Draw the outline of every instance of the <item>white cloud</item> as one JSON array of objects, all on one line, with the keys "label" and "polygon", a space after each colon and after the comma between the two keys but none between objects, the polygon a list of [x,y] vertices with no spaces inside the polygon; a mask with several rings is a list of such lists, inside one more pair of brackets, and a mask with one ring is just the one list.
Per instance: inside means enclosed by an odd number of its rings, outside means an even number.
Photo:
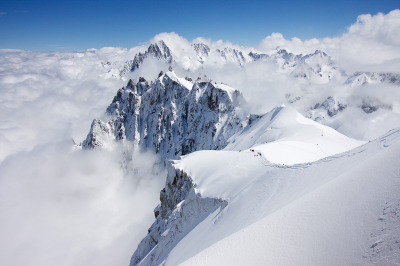
[{"label": "white cloud", "polygon": [[369,15],[360,15],[355,23],[350,26],[347,32],[340,37],[332,38],[312,39],[303,41],[297,38],[292,38],[292,40],[287,40],[279,33],[274,33],[270,36],[266,37],[256,48],[268,52],[273,50],[278,46],[296,54],[302,53],[304,54],[311,53],[318,49],[327,53],[337,59],[340,66],[350,72],[359,71],[375,71],[381,68],[393,72],[399,72],[398,65],[393,64],[393,61],[397,62],[400,58],[400,38],[398,33],[400,32],[400,10],[394,10],[387,14],[379,13],[373,16]]},{"label": "white cloud", "polygon": [[134,155],[134,159],[140,166],[140,174],[125,176],[120,165],[118,151],[71,151],[71,141],[63,142],[39,146],[29,152],[21,152],[9,157],[0,164],[0,214],[3,218],[0,222],[0,247],[3,252],[0,263],[6,265],[128,265],[130,257],[154,218],[153,209],[158,203],[158,193],[163,184],[162,179],[151,174],[154,155]]},{"label": "white cloud", "polygon": [[161,176],[153,176],[151,170],[155,160],[154,156],[134,154],[134,163],[141,166],[137,174],[126,176],[120,167],[120,155],[117,151],[71,151],[73,138],[78,142],[83,140],[89,132],[91,121],[102,116],[118,89],[124,85],[126,81],[99,78],[107,69],[101,66],[100,61],[127,59],[143,47],[133,49],[107,48],[76,53],[8,52],[0,55],[0,214],[2,218],[0,222],[0,248],[3,252],[0,263],[1,265],[128,265],[130,257],[154,218],[152,210],[158,202],[159,192],[163,184]]},{"label": "white cloud", "polygon": [[99,57],[94,51],[80,53],[56,53],[22,52],[4,53],[0,58],[0,125],[1,144],[0,160],[14,152],[31,149],[38,144],[43,144],[53,141],[59,141],[65,138],[73,138],[80,142],[86,135],[92,119],[101,116],[112,99],[117,88],[121,86],[126,82],[101,79],[97,76],[103,71]]}]

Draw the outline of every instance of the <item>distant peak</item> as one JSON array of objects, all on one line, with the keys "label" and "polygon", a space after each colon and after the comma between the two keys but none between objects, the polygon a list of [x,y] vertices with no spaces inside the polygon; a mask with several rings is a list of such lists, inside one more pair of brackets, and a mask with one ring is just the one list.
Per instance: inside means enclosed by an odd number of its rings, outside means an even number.
[{"label": "distant peak", "polygon": [[277,50],[277,54],[284,54],[285,55],[289,53],[284,49],[281,49],[279,46],[275,49]]},{"label": "distant peak", "polygon": [[205,44],[201,43],[196,43],[192,44],[192,46],[195,50],[196,52],[199,51],[205,52],[209,53],[210,52],[210,48]]},{"label": "distant peak", "polygon": [[318,55],[318,54],[322,56],[326,56],[328,55],[324,52],[320,50],[316,50],[314,54],[314,55]]},{"label": "distant peak", "polygon": [[[127,84],[127,87],[132,87],[136,85],[134,81],[131,79],[130,79]],[[139,81],[140,83],[140,79],[139,77]]]}]

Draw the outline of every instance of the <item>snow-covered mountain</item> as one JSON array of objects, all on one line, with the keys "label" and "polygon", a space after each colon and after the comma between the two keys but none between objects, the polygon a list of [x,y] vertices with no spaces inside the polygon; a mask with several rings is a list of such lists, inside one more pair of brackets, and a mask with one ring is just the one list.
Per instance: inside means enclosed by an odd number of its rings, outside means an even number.
[{"label": "snow-covered mountain", "polygon": [[[174,33],[160,33],[148,42],[131,48],[111,47],[65,52],[47,52],[0,49],[0,205],[1,265],[79,266],[96,265],[134,265],[397,265],[399,261],[400,195],[399,162],[400,112],[398,24],[394,23],[400,14],[398,10],[387,15],[360,16],[343,36],[310,40],[286,39],[279,33],[272,34],[253,47],[247,47],[225,41],[200,38],[189,40]],[[86,141],[78,145],[70,139]]]},{"label": "snow-covered mountain", "polygon": [[[292,78],[298,84],[305,84],[302,90],[293,91],[285,96],[285,104],[263,114],[252,114],[242,94],[229,86],[204,78],[179,77],[171,67],[165,73],[161,71],[156,80],[148,81],[141,76],[136,83],[130,79],[126,86],[120,89],[107,109],[107,118],[94,120],[89,133],[82,145],[83,149],[109,149],[117,142],[133,146],[135,150],[156,152],[163,168],[168,170],[164,189],[160,193],[160,204],[154,208],[155,220],[132,256],[130,265],[236,265],[250,263],[236,256],[243,250],[255,258],[250,264],[292,265],[297,263],[315,265],[337,265],[346,263],[364,265],[395,261],[395,250],[399,248],[397,240],[381,231],[399,233],[400,219],[398,215],[400,185],[395,176],[399,169],[395,165],[381,160],[398,160],[400,155],[396,150],[400,130],[395,130],[379,139],[368,142],[349,138],[334,129],[343,131],[359,117],[370,119],[369,127],[384,117],[397,113],[396,104],[374,94],[363,93],[364,88],[371,90],[375,84],[382,84],[392,90],[398,85],[398,75],[390,73],[356,73],[350,77],[338,67],[330,56],[319,50],[307,55],[289,53],[283,48],[271,53],[243,52],[236,48],[226,47],[214,50],[202,43],[191,44],[194,56],[184,60],[195,60],[205,70],[218,58],[233,68],[244,69],[252,64],[272,64],[277,67],[274,74]],[[176,53],[161,40],[155,45],[151,45],[145,53],[135,56],[135,62],[125,69],[136,71],[149,56],[182,68],[182,54]],[[337,232],[347,226],[347,222],[328,212],[326,207],[347,218],[351,226],[347,229]],[[340,88],[332,91],[323,91],[318,85],[331,84]],[[215,248],[231,259],[222,262],[214,252]],[[365,128],[359,127],[360,139],[368,140]],[[309,105],[301,114],[295,109],[295,105]],[[372,199],[362,199],[365,190],[373,194]],[[349,208],[338,208],[336,201],[343,202]],[[354,244],[359,246],[357,252],[348,252]],[[284,228],[291,228],[297,235],[289,235]],[[272,251],[262,252],[259,246],[266,246]],[[327,245],[324,236],[332,240],[332,246]],[[315,257],[310,251],[320,249]],[[373,205],[370,216],[366,210]],[[306,86],[316,86],[308,91]],[[290,253],[285,251],[286,242]]]},{"label": "snow-covered mountain", "polygon": [[393,162],[400,158],[399,148],[400,130],[394,130],[376,140],[366,144],[348,138],[327,127],[306,119],[292,108],[279,107],[262,116],[258,117],[241,132],[232,137],[233,141],[223,151],[200,151],[184,156],[170,165],[165,187],[160,194],[160,204],[154,210],[156,220],[132,257],[130,265],[240,265],[248,263],[255,265],[273,264],[278,265],[334,265],[349,264],[354,265],[395,264],[399,243],[393,235],[399,233],[400,217],[397,213],[400,207],[400,182],[398,178],[399,165]]},{"label": "snow-covered mountain", "polygon": [[270,61],[275,63],[282,69],[291,74],[295,77],[299,77],[309,79],[316,77],[324,82],[328,82],[333,77],[345,74],[336,67],[330,56],[323,52],[318,50],[311,54],[304,55],[300,54],[296,55],[288,52],[284,49],[277,48],[276,52],[271,54],[251,52],[247,53],[231,47],[218,48],[212,51],[206,44],[200,43],[195,43],[191,45],[197,57],[178,57],[179,51],[172,51],[162,39],[154,43],[150,44],[146,52],[136,54],[134,59],[128,60],[122,63],[108,61],[101,64],[109,69],[106,77],[123,78],[129,73],[136,70],[143,63],[145,59],[151,56],[163,62],[170,63],[174,62],[180,65],[187,64],[187,61],[190,61],[192,66],[196,66],[196,63],[200,63],[199,66],[206,67],[205,64],[210,56],[215,59],[218,58],[223,64],[228,63],[232,63],[238,66],[243,67],[252,62],[262,60]]},{"label": "snow-covered mountain", "polygon": [[246,63],[250,61],[248,56],[244,55],[241,51],[235,49],[229,48],[231,47],[227,47],[222,50],[218,49],[216,50],[225,61],[237,64],[240,66],[244,66]]},{"label": "snow-covered mountain", "polygon": [[206,45],[201,43],[196,43],[192,45],[192,46],[196,53],[197,59],[200,63],[203,63],[206,59],[208,56],[210,52],[210,48]]},{"label": "snow-covered mountain", "polygon": [[[334,265],[346,263],[366,265],[386,261],[381,256],[387,256],[392,262],[398,243],[391,235],[398,233],[399,218],[396,214],[399,207],[400,185],[398,181],[396,163],[384,163],[400,157],[397,147],[400,131],[393,131],[379,139],[368,143],[351,139],[326,126],[304,117],[292,107],[277,107],[265,114],[250,114],[245,107],[245,102],[240,92],[223,84],[218,84],[205,78],[192,82],[190,78],[179,78],[171,67],[166,73],[161,72],[156,80],[149,82],[142,78],[136,83],[130,80],[126,86],[120,89],[107,109],[108,121],[94,120],[90,132],[81,146],[85,149],[112,147],[114,142],[133,144],[134,149],[155,151],[168,170],[165,186],[160,193],[160,204],[154,208],[155,221],[148,230],[148,234],[141,242],[132,256],[130,265],[231,265],[244,264],[243,258],[236,257],[240,249],[253,256],[253,264],[292,264],[299,261],[313,265]],[[331,97],[320,106],[333,117],[340,113],[345,106]],[[219,256],[214,256],[214,250],[220,250],[224,256],[235,258],[222,262]],[[347,217],[345,221],[330,213],[326,209],[335,209],[335,213]],[[348,252],[349,248],[355,245],[361,246],[357,252]],[[267,255],[259,250],[259,246],[268,246]],[[349,208],[339,208],[336,201],[342,201]],[[288,250],[274,247],[276,243],[288,246]],[[370,200],[365,200],[365,191],[373,194]],[[332,241],[332,245],[325,244],[324,234]],[[309,251],[321,249],[316,257]],[[351,226],[342,232],[337,230],[347,227],[347,219]],[[287,233],[285,228],[291,228],[289,232],[297,232],[294,236]],[[372,215],[365,211],[371,206]],[[311,237],[314,242],[303,240]],[[313,222],[307,217],[314,217]],[[336,253],[345,254],[338,257]]]},{"label": "snow-covered mountain", "polygon": [[[249,113],[249,109],[241,93],[237,90],[223,84],[218,84],[206,78],[198,78],[195,82],[189,77],[184,78],[178,77],[171,67],[166,73],[160,72],[158,78],[150,82],[140,77],[137,83],[130,80],[124,88],[120,89],[107,109],[107,118],[103,121],[99,119],[94,119],[89,133],[82,145],[83,149],[100,148],[110,148],[115,141],[132,143],[137,150],[144,151],[153,151],[159,154],[161,162],[171,159],[176,159],[183,155],[200,150],[217,150],[224,149],[227,145],[231,147],[238,146],[232,144],[236,141],[233,136],[247,134],[243,129],[247,126],[261,119],[262,115]],[[375,98],[368,96],[361,97],[355,96],[344,98],[340,96],[330,96],[321,103],[314,103],[303,115],[321,124],[327,124],[334,128],[338,127],[342,124],[329,124],[341,117],[344,110],[355,108],[361,110],[366,114],[370,114],[380,110],[391,111],[394,107]],[[293,56],[281,51],[285,58],[293,62],[301,63],[311,57],[304,56],[293,60]],[[286,103],[290,106],[302,99],[298,97],[293,100],[288,98]],[[325,57],[324,53],[316,52],[320,56]],[[361,129],[359,134],[364,134]],[[267,126],[262,130],[267,130]]]},{"label": "snow-covered mountain", "polygon": [[106,63],[102,63],[103,67],[107,67],[109,68],[108,72],[106,76],[112,78],[110,77],[117,78],[125,78],[126,74],[140,67],[140,66],[147,57],[152,56],[157,59],[164,62],[172,63],[174,59],[173,58],[172,53],[168,46],[164,43],[165,42],[161,40],[153,44],[150,44],[146,52],[144,53],[139,53],[135,55],[134,59],[126,61],[121,65],[117,62],[112,63],[108,60]]},{"label": "snow-covered mountain", "polygon": [[[398,259],[400,218],[398,211],[400,207],[400,184],[398,176],[399,165],[393,162],[399,159],[399,130],[395,130],[378,139],[353,150],[312,163],[289,166],[269,163],[258,151],[204,151],[191,154],[174,163],[168,175],[166,186],[171,188],[161,192],[161,204],[155,209],[156,213],[168,210],[167,215],[158,215],[155,223],[149,230],[149,235],[141,244],[132,259],[131,265],[266,265],[395,265]],[[173,210],[163,202],[176,193],[171,191],[180,191],[185,197],[177,199]],[[153,241],[151,250],[147,255],[141,254],[142,262],[136,263],[147,239]],[[192,221],[188,220],[187,216],[194,217]],[[200,202],[205,202],[203,209]]]},{"label": "snow-covered mountain", "polygon": [[108,148],[113,141],[130,141],[141,151],[150,150],[160,154],[161,161],[168,159],[174,159],[197,150],[215,150],[224,148],[227,144],[227,139],[247,125],[246,115],[240,106],[245,102],[240,92],[228,86],[210,81],[199,80],[193,83],[188,78],[178,78],[171,67],[166,73],[161,72],[156,80],[150,83],[141,77],[136,85],[131,79],[126,86],[119,90],[113,101],[107,109],[109,121],[94,120],[89,133],[82,145],[84,149],[99,148]]}]

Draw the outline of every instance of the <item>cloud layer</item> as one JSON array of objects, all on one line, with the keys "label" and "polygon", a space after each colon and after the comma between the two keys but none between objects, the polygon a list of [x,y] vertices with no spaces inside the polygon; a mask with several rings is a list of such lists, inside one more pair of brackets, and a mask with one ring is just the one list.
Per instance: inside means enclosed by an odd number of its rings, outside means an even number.
[{"label": "cloud layer", "polygon": [[39,146],[28,152],[21,152],[9,157],[0,164],[0,213],[3,218],[0,222],[0,233],[2,237],[0,247],[3,252],[0,261],[4,265],[128,265],[130,257],[154,218],[152,210],[158,203],[158,192],[163,184],[161,177],[152,174],[152,155],[142,155],[136,158],[134,165],[140,164],[140,172],[126,176],[120,166],[118,151],[71,151],[71,142],[65,141],[54,144]]}]

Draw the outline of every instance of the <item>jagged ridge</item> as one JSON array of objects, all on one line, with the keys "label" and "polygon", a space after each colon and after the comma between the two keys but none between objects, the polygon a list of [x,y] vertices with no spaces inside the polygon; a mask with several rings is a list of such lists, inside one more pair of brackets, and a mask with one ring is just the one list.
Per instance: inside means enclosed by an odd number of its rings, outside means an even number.
[{"label": "jagged ridge", "polygon": [[141,242],[131,259],[130,266],[143,265],[155,265],[163,260],[165,256],[187,232],[187,228],[194,223],[202,220],[206,214],[220,206],[223,208],[228,204],[224,201],[216,198],[205,198],[195,192],[194,187],[196,186],[191,178],[183,171],[175,168],[169,164],[165,188],[160,192],[160,199],[161,203],[155,208],[154,212],[156,220],[148,230],[148,234]]},{"label": "jagged ridge", "polygon": [[83,144],[83,149],[102,148],[107,147],[111,141],[130,141],[141,151],[151,150],[160,154],[161,161],[175,158],[198,150],[223,149],[227,144],[228,138],[243,128],[247,123],[246,115],[240,107],[244,100],[240,92],[222,84],[217,84],[210,81],[200,81],[193,84],[187,80],[177,77],[172,69],[166,73],[161,73],[155,81],[150,83],[141,78],[137,84],[130,80],[126,87],[119,90],[113,101],[107,109],[107,113],[110,117],[109,121],[94,120],[89,133]]}]

